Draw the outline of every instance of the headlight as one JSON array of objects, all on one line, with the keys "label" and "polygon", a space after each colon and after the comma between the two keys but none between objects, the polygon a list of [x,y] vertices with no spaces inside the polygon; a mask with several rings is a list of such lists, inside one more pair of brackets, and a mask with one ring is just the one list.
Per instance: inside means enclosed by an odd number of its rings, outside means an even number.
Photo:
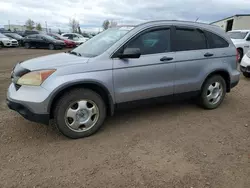
[{"label": "headlight", "polygon": [[21,85],[25,85],[38,86],[42,84],[50,75],[56,71],[57,70],[39,70],[41,71],[36,71],[30,72],[24,75],[18,79],[17,84]]},{"label": "headlight", "polygon": [[250,51],[248,51],[246,55],[248,55],[246,56],[250,58]]}]

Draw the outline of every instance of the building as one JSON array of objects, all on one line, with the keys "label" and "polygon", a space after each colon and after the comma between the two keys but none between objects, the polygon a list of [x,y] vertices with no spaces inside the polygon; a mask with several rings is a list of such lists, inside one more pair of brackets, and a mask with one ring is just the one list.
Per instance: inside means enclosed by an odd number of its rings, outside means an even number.
[{"label": "building", "polygon": [[25,31],[26,30],[26,26],[22,25],[15,25],[12,24],[8,25],[4,25],[4,29],[7,30],[11,29],[9,30],[13,31]]},{"label": "building", "polygon": [[[26,26],[24,25],[15,25],[12,24],[8,25],[4,25],[4,29],[7,30],[11,29],[9,30],[13,31],[23,31],[27,30]],[[42,28],[42,31],[46,31],[46,29],[46,28]],[[47,29],[48,31],[48,32],[52,30],[49,28]]]},{"label": "building", "polygon": [[210,24],[219,26],[220,27],[226,31],[237,30],[242,30],[244,29],[249,30],[250,28],[250,14],[236,14],[238,15],[231,16],[211,23]]}]

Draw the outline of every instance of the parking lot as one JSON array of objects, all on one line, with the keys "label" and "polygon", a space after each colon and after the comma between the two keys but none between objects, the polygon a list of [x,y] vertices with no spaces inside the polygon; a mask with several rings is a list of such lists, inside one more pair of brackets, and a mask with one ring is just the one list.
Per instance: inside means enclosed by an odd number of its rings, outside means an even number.
[{"label": "parking lot", "polygon": [[116,188],[121,187],[151,187],[212,188],[249,188],[250,180],[250,81],[242,76],[239,85],[227,95],[224,102],[218,109],[209,111],[199,108],[191,101],[172,104],[166,104],[117,112],[114,117],[109,117],[99,132],[91,137],[75,140],[68,139],[61,135],[52,127],[29,122],[16,113],[8,109],[5,102],[7,88],[10,82],[10,73],[13,66],[19,61],[54,53],[60,53],[59,49],[54,51],[32,49],[10,48],[8,49],[0,49],[0,153],[0,187],[112,187]]}]

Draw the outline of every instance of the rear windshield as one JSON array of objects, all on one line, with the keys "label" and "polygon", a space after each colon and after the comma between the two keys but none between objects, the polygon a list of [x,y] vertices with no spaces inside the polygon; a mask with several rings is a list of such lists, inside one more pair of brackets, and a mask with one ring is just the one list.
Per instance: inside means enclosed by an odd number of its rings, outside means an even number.
[{"label": "rear windshield", "polygon": [[236,31],[232,32],[229,32],[227,33],[231,39],[244,39],[248,33],[249,32],[245,32]]}]

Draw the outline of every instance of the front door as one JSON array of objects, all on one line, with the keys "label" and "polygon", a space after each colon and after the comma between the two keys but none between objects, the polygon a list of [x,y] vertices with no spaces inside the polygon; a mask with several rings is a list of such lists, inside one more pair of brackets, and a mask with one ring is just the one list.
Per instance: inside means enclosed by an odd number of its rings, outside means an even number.
[{"label": "front door", "polygon": [[163,28],[158,28],[147,30],[141,33],[134,37],[128,42],[120,49],[122,53],[125,48],[139,48],[141,52],[141,56],[136,59],[120,59],[115,57],[113,60],[113,73],[114,85],[115,97],[116,103],[120,103],[124,102],[133,101],[141,99],[145,99],[168,95],[172,97],[173,95],[175,69],[175,65],[173,62],[175,58],[175,54],[171,52],[170,33],[170,27],[165,27]]}]

